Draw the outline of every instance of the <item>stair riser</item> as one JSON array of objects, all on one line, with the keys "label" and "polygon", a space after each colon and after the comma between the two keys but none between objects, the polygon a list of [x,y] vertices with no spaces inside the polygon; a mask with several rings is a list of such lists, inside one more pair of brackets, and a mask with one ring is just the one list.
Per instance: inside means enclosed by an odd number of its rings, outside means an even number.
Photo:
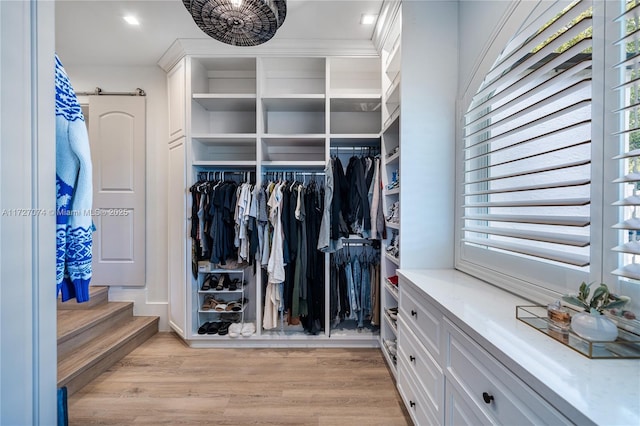
[{"label": "stair riser", "polygon": [[72,352],[89,341],[117,326],[133,316],[133,304],[129,304],[126,308],[121,309],[115,312],[107,318],[103,319],[89,328],[63,341],[58,340],[58,357],[61,358],[67,354]]},{"label": "stair riser", "polygon": [[104,372],[142,343],[158,332],[158,319],[147,324],[125,341],[120,344],[94,361],[82,367],[77,371],[69,375],[69,377],[58,382],[58,387],[66,386],[69,397]]}]

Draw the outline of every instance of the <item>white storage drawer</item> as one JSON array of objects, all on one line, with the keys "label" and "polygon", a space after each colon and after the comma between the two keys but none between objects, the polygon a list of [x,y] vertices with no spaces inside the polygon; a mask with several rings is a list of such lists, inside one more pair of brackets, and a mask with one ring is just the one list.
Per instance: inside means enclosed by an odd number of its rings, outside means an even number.
[{"label": "white storage drawer", "polygon": [[451,381],[463,392],[467,394],[467,402],[470,407],[481,412],[494,423],[508,425],[571,424],[564,416],[549,404],[530,388],[453,324],[445,320],[446,326],[447,350],[446,375],[447,387]]},{"label": "white storage drawer", "polygon": [[447,426],[471,426],[490,425],[492,422],[484,416],[479,417],[479,412],[468,406],[466,399],[462,397],[451,383],[447,382],[445,386],[446,388],[445,403],[446,411],[444,424]]},{"label": "white storage drawer", "polygon": [[438,363],[442,364],[443,360],[442,353],[442,321],[443,317],[439,310],[427,300],[422,292],[413,286],[411,282],[401,278],[399,285],[399,318],[403,319],[408,327],[414,332],[418,339],[433,356]]},{"label": "white storage drawer", "polygon": [[415,425],[419,426],[426,425],[433,425],[440,424],[440,420],[435,418],[428,408],[428,404],[425,399],[424,392],[420,390],[420,387],[415,383],[414,379],[408,371],[407,366],[403,365],[403,361],[399,359],[398,367],[397,387],[407,409]]},{"label": "white storage drawer", "polygon": [[398,363],[399,369],[403,369],[409,376],[413,378],[420,391],[427,405],[426,409],[429,411],[431,416],[436,419],[438,424],[441,424],[443,420],[443,410],[444,376],[442,370],[434,358],[429,354],[424,346],[420,344],[412,331],[408,329],[403,319],[399,317],[398,322]]}]

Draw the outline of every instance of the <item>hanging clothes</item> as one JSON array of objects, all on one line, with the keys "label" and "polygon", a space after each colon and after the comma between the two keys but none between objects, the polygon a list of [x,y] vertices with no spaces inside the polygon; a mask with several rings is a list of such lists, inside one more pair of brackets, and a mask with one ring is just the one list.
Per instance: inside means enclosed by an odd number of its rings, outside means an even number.
[{"label": "hanging clothes", "polygon": [[[265,330],[277,328],[277,324],[272,321],[274,311],[287,312],[288,322],[293,325],[300,322],[307,333],[316,334],[323,328],[324,304],[324,255],[317,248],[324,205],[325,194],[323,185],[318,185],[314,179],[307,185],[295,180],[289,181],[267,181],[263,186],[268,196],[267,208],[269,220],[267,227],[270,231],[264,233],[264,246],[269,248],[269,261],[265,266],[263,257],[262,262],[267,272],[267,286],[265,290],[265,316],[268,311],[272,316],[262,323]],[[271,283],[279,284],[278,288],[268,288]]]},{"label": "hanging clothes", "polygon": [[89,286],[92,274],[92,234],[95,230],[91,214],[92,204],[92,167],[88,134],[81,108],[62,63],[56,53],[55,59],[56,123],[56,249],[57,264],[56,269],[56,295],[61,294],[61,300],[66,301],[73,298],[80,303],[89,301]]},{"label": "hanging clothes", "polygon": [[347,247],[343,250],[331,256],[330,293],[330,316],[333,321],[333,326],[336,327],[344,321],[354,321],[357,328],[361,329],[369,325],[379,325],[379,280],[379,249],[367,246],[358,256],[350,253],[351,249]]}]

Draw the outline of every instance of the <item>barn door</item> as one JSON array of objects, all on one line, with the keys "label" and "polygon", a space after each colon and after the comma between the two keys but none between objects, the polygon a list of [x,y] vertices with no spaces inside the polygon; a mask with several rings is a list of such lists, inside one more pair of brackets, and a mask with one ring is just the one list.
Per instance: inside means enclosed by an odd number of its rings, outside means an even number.
[{"label": "barn door", "polygon": [[145,275],[146,238],[145,227],[145,178],[146,150],[145,125],[146,113],[145,98],[140,96],[115,96],[102,95],[89,97],[89,134],[93,167],[93,218],[96,228],[93,243],[93,272],[91,284],[96,285],[135,286],[144,286],[146,282]]}]

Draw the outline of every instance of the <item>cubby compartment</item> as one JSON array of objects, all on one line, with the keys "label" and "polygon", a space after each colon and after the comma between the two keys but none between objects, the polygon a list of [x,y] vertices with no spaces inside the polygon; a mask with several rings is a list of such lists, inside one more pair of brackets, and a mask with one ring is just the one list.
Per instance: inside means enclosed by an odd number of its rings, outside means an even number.
[{"label": "cubby compartment", "polygon": [[248,164],[256,164],[256,137],[244,137],[234,138],[222,136],[218,137],[211,137],[194,135],[192,138],[192,149],[194,165],[203,165],[212,164],[216,162],[224,162],[234,164],[240,162]]},{"label": "cubby compartment", "polygon": [[285,98],[278,97],[274,98],[262,98],[264,132],[267,134],[325,134],[325,99],[321,97],[311,98]]},{"label": "cubby compartment", "polygon": [[256,90],[256,58],[192,58],[191,63],[191,80],[192,94],[196,94],[200,93],[233,95],[234,94],[252,94],[255,98]]},{"label": "cubby compartment", "polygon": [[361,95],[380,95],[381,87],[381,69],[380,58],[376,57],[372,58],[354,58],[335,57],[330,58],[329,87],[330,85],[329,93],[330,97],[340,97],[344,96],[351,97]]},{"label": "cubby compartment", "polygon": [[206,134],[256,134],[256,99],[255,95],[249,95],[234,97],[224,97],[219,95],[203,94],[194,94],[192,105],[192,129],[195,133]]},{"label": "cubby compartment", "polygon": [[298,58],[290,57],[270,58],[262,58],[261,89],[264,97],[275,97],[287,95],[296,95],[325,94],[325,85],[326,63],[324,58]]},{"label": "cubby compartment", "polygon": [[381,100],[380,96],[371,96],[367,97],[333,98],[330,101],[330,133],[335,134],[375,134],[380,132],[381,126]]},{"label": "cubby compartment", "polygon": [[324,167],[325,157],[326,138],[284,137],[276,137],[270,138],[266,137],[261,140],[262,148],[262,160],[268,164],[270,162],[292,162],[292,164],[305,163],[316,164]]}]

